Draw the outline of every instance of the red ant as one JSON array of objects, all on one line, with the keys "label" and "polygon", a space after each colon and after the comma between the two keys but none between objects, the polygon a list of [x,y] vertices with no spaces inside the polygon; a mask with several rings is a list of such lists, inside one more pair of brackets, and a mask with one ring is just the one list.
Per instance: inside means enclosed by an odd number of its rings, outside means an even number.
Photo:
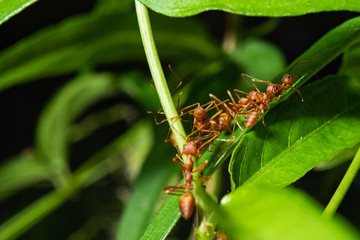
[{"label": "red ant", "polygon": [[[229,103],[229,107],[226,103],[227,101],[228,100],[222,101],[212,94],[209,94],[209,97],[219,104],[225,111],[219,119],[219,124],[222,120],[223,122],[223,124],[222,124],[225,131],[225,126],[230,132],[230,128],[232,117],[235,121],[235,122],[239,127],[243,132],[243,130],[242,128],[237,121],[236,117],[238,114],[240,110],[240,107],[237,105],[236,104],[234,100],[231,95],[231,101],[232,99],[233,103]],[[232,136],[234,133],[234,127],[231,132],[232,132]],[[232,94],[229,91],[230,95]],[[240,103],[240,98],[239,101]],[[232,138],[233,140],[233,135]]]},{"label": "red ant", "polygon": [[[227,111],[223,112],[223,111],[219,109],[218,105],[215,101],[211,101],[211,105],[209,105],[206,109],[199,107],[197,107],[194,111],[194,125],[197,129],[198,130],[192,132],[189,136],[193,135],[197,132],[199,132],[199,135],[204,134],[214,134],[214,136],[210,139],[214,139],[222,133],[220,132],[227,130],[232,131],[230,130],[231,120],[231,116]],[[213,104],[214,104],[214,106],[217,110],[216,114],[215,114],[209,118],[208,113],[206,113],[210,110],[209,107]],[[216,140],[226,141],[230,141],[227,139],[218,139]],[[219,102],[220,105],[224,104],[228,100],[221,102]]]},{"label": "red ant", "polygon": [[[266,126],[264,119],[264,113],[268,106],[270,102],[268,95],[259,91],[255,85],[252,86],[255,86],[256,90],[252,90],[248,93],[234,88],[234,94],[238,99],[238,103],[236,103],[229,89],[227,92],[230,97],[232,101],[231,105],[231,109],[234,113],[235,116],[242,114],[245,114],[245,119],[244,121],[245,127],[250,128],[256,124],[259,117],[259,113],[261,113],[263,117],[262,120],[263,125]],[[242,77],[247,84],[252,88],[248,82],[247,82],[245,77],[250,77],[245,74],[241,74]],[[247,95],[247,97],[241,97],[237,94],[240,93]]]},{"label": "red ant", "polygon": [[[201,173],[207,164],[208,162],[207,160],[194,170],[193,169],[194,163],[191,157],[200,158],[201,156],[201,148],[206,145],[202,143],[202,138],[198,138],[197,140],[187,141],[184,145],[182,154],[178,154],[174,157],[173,161],[182,168],[183,175],[186,182],[177,186],[168,186],[163,188],[166,194],[172,195],[181,196],[179,202],[179,208],[182,215],[186,220],[190,218],[194,212],[195,206],[195,199],[191,192],[193,189],[193,178],[192,173],[197,172]],[[188,156],[185,162],[180,158],[184,154]],[[210,178],[208,177],[197,179],[203,182],[208,180]]]},{"label": "red ant", "polygon": [[314,62],[316,62],[311,60],[317,59],[321,59],[324,57],[315,57],[313,58],[305,59],[297,61],[282,78],[282,84],[277,84],[267,81],[260,80],[249,76],[248,77],[252,78],[252,81],[257,82],[265,83],[268,85],[266,90],[269,100],[272,101],[274,97],[280,98],[281,96],[287,88],[291,88],[297,92],[301,98],[303,103],[304,101],[301,92],[297,89],[291,86],[291,85],[299,75],[292,75],[291,72],[296,66],[298,66]]}]

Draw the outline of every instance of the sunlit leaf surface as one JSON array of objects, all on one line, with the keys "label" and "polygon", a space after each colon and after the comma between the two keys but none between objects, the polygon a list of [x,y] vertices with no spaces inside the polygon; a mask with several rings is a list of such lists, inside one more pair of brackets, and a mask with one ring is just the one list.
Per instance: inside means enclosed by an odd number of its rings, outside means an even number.
[{"label": "sunlit leaf surface", "polygon": [[286,240],[290,239],[295,240],[312,239],[316,240],[320,239],[327,240],[331,239],[335,240],[340,239],[358,239],[360,234],[355,231],[345,222],[341,219],[326,219],[321,216],[321,207],[309,197],[302,193],[293,189],[275,189],[263,187],[249,186],[245,186],[237,189],[235,192],[224,197],[222,201],[222,206],[224,210],[224,215],[219,224],[231,234],[231,239],[247,239]]},{"label": "sunlit leaf surface", "polygon": [[301,0],[293,1],[282,0],[274,1],[260,0],[238,1],[216,0],[198,0],[200,1],[182,0],[171,1],[163,0],[139,0],[145,5],[155,11],[169,16],[180,17],[189,16],[210,10],[220,10],[233,13],[251,16],[294,16],[311,13],[326,11],[336,11],[345,10],[360,11],[360,6],[357,0],[335,1],[333,0],[329,1],[323,0],[314,2],[312,1]]}]

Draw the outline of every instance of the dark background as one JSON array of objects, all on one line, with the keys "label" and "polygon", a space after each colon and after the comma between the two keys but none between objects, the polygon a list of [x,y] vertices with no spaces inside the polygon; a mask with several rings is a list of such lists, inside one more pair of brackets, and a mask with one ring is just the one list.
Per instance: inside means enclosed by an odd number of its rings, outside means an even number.
[{"label": "dark background", "polygon": [[[0,93],[0,104],[1,116],[0,120],[1,132],[0,144],[2,147],[0,153],[0,162],[34,145],[34,132],[38,118],[45,105],[50,98],[71,76],[63,76],[24,84],[8,89]],[[104,215],[104,225],[110,225],[115,229],[116,220],[120,212],[121,206],[120,201],[118,209],[99,207],[114,199],[115,189],[119,180],[108,178],[95,185],[86,189],[72,201],[68,202],[27,233],[20,238],[29,240],[28,236],[36,237],[35,239],[50,239],[46,229],[59,229],[58,223],[69,223],[63,226],[63,230],[55,239],[62,239],[69,235],[67,228],[72,229],[71,224],[78,225],[101,211],[100,215]],[[0,26],[0,50],[5,49],[23,38],[45,27],[56,24],[70,16],[90,11],[97,1],[91,0],[40,0]],[[279,47],[284,53],[289,63],[308,48],[323,35],[336,26],[358,14],[347,12],[332,12],[328,13],[310,14],[305,16],[281,18],[279,25],[274,31],[264,37]],[[303,189],[325,205],[329,200],[348,167],[348,162],[334,169],[324,172],[312,171],[294,185]],[[340,207],[339,212],[355,225],[360,227],[359,209],[360,195],[360,181],[357,177]],[[221,45],[226,17],[226,13],[215,11],[211,11],[195,16],[206,22],[209,30]],[[40,188],[23,191],[0,205],[0,209],[13,205],[24,206],[33,201],[42,193],[49,191]],[[341,60],[341,56],[325,68],[318,76],[336,72]],[[249,27],[262,23],[267,18],[253,17],[244,17],[243,24]],[[68,213],[75,209],[83,213],[68,219]],[[108,233],[104,231],[98,235],[98,239],[109,238]],[[1,222],[12,214],[2,211]],[[130,99],[113,99],[112,101],[126,101],[134,105]],[[104,137],[111,135],[114,131],[103,131]],[[127,125],[120,125],[118,130],[122,132]],[[88,205],[86,199],[96,199]]]}]

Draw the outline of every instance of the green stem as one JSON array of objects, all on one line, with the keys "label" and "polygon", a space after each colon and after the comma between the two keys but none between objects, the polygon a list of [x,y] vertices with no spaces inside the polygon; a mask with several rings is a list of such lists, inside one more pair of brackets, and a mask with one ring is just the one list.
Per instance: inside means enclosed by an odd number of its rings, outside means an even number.
[{"label": "green stem", "polygon": [[173,134],[177,143],[179,149],[182,151],[185,142],[186,134],[179,118],[177,118],[178,114],[172,99],[161,65],[156,48],[152,32],[147,8],[141,3],[139,1],[135,0],[136,11],[139,25],[140,32],[149,67],[152,75],[153,80],[163,108]]},{"label": "green stem", "polygon": [[[143,44],[149,66],[161,103],[173,133],[179,149],[182,150],[186,140],[185,138],[186,134],[183,128],[181,121],[177,118],[178,114],[171,97],[164,75],[157,52],[153,37],[147,8],[141,3],[135,0],[136,10],[140,31]],[[193,192],[197,205],[202,211],[207,213],[207,215],[213,216],[211,208],[212,209],[217,208],[217,202],[209,195],[205,191],[200,181],[196,181],[196,179],[200,178],[200,174],[196,171],[193,175],[195,180]],[[194,161],[194,168],[196,168],[196,161]],[[185,161],[186,156],[183,156]]]},{"label": "green stem", "polygon": [[360,147],[349,167],[342,180],[333,196],[323,212],[323,216],[329,218],[333,216],[341,203],[350,186],[358,172],[360,168]]}]

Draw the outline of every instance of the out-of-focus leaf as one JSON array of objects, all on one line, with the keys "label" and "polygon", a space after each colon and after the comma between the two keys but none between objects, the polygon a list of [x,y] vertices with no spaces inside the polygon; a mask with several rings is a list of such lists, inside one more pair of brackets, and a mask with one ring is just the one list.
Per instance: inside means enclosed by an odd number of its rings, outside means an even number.
[{"label": "out-of-focus leaf", "polygon": [[0,166],[0,182],[2,183],[0,186],[0,202],[16,192],[42,180],[49,180],[50,175],[48,173],[49,170],[46,165],[41,163],[41,161],[38,161],[32,153],[25,153],[20,155],[7,160],[7,161]]},{"label": "out-of-focus leaf", "polygon": [[239,46],[230,56],[236,63],[240,65],[246,74],[253,76],[260,79],[272,79],[278,75],[285,67],[285,58],[281,51],[277,47],[270,43],[259,39],[249,38],[239,45]]},{"label": "out-of-focus leaf", "polygon": [[[151,218],[159,199],[159,195],[162,190],[161,188],[168,182],[169,178],[180,173],[179,168],[171,160],[174,154],[169,144],[164,144],[162,136],[166,137],[166,132],[162,131],[157,131],[156,136],[158,136],[155,143],[155,147],[149,156],[134,186],[130,197],[126,205],[120,220],[116,239],[124,239],[133,240],[140,239],[144,232]],[[176,214],[180,214],[178,208],[166,209],[172,211],[177,210]],[[149,239],[157,239],[151,237]]]},{"label": "out-of-focus leaf", "polygon": [[[136,135],[149,134],[150,129],[150,125],[145,122],[140,122],[91,158],[85,163],[77,169],[72,178],[67,185],[62,188],[48,194],[38,200],[25,208],[1,225],[0,226],[0,240],[6,240],[15,239],[43,219],[62,204],[74,193],[84,188],[97,181],[103,177],[119,169],[124,163],[123,159],[133,156],[121,156],[121,152],[125,150],[124,147],[129,147],[128,142]],[[131,147],[135,149],[141,147],[144,143],[138,144],[136,141]],[[61,231],[61,226],[58,227]]]},{"label": "out-of-focus leaf", "polygon": [[297,180],[321,162],[329,160],[335,155],[346,148],[350,148],[360,141],[359,131],[360,127],[360,85],[355,81],[343,76],[333,76],[325,78],[307,86],[302,91],[305,101],[301,102],[299,96],[294,95],[291,100],[271,110],[266,116],[265,120],[269,127],[267,128],[259,124],[245,136],[234,152],[231,160],[230,169],[233,189],[242,184],[259,183],[280,186],[285,186]]},{"label": "out-of-focus leaf", "polygon": [[346,75],[359,79],[360,77],[360,71],[359,67],[360,61],[360,43],[358,43],[350,48],[344,53],[342,65],[341,64],[340,70],[339,72]]},{"label": "out-of-focus leaf", "polygon": [[279,0],[270,2],[265,0],[232,1],[230,2],[226,0],[197,0],[199,1],[183,0],[170,1],[166,0],[138,0],[148,7],[155,11],[169,16],[178,17],[182,17],[194,15],[209,10],[220,10],[233,13],[251,16],[294,16],[325,11],[339,11],[343,10],[360,11],[360,6],[357,0],[333,1],[320,0],[315,2],[311,2],[304,0],[291,1],[283,0]]},{"label": "out-of-focus leaf", "polygon": [[224,211],[223,218],[219,221],[222,227],[227,230],[231,239],[252,239],[259,240],[263,239],[270,240],[286,240],[290,239],[295,240],[311,239],[316,240],[359,239],[360,235],[347,223],[340,218],[326,219],[321,216],[321,207],[309,197],[302,193],[293,189],[276,189],[252,186],[244,186],[239,188],[233,193],[228,195],[223,198],[221,205]]},{"label": "out-of-focus leaf", "polygon": [[[150,152],[153,153],[152,148],[154,144],[155,140],[154,141],[155,136],[152,127],[153,127],[152,122],[143,120],[142,123],[143,123],[141,135],[137,132],[133,132],[133,135],[128,134],[128,141],[124,142],[121,147],[123,150],[121,154],[125,156],[126,171],[128,176],[131,181],[137,178],[144,163],[148,157]],[[157,165],[153,164],[148,167],[147,171],[151,170],[156,171],[151,168],[155,168]],[[149,196],[149,193],[146,194]],[[156,177],[159,178],[159,176]]]},{"label": "out-of-focus leaf", "polygon": [[134,8],[134,2],[131,0],[124,0],[120,1],[116,0],[97,0],[97,2],[93,10],[93,13],[101,15],[107,15],[119,13],[128,12],[132,9]]},{"label": "out-of-focus leaf", "polygon": [[40,158],[50,166],[55,172],[58,179],[54,179],[56,184],[63,184],[68,173],[67,157],[68,133],[71,122],[83,111],[90,105],[100,99],[114,94],[115,90],[115,85],[114,80],[109,74],[100,74],[96,75],[88,75],[77,78],[64,87],[50,102],[45,109],[39,120],[36,136],[36,152]]},{"label": "out-of-focus leaf", "polygon": [[[54,27],[47,28],[29,37],[0,53],[0,90],[25,82],[50,76],[54,76],[76,71],[85,67],[115,63],[144,62],[145,58],[135,14],[131,13],[105,16],[87,15],[75,17],[69,19]],[[219,48],[211,43],[209,36],[198,22],[175,19],[164,21],[162,16],[155,15],[153,21],[154,33],[159,51],[164,58],[170,57],[179,58],[179,52],[187,57],[190,51],[194,58],[214,58],[220,54]]]},{"label": "out-of-focus leaf", "polygon": [[69,139],[70,143],[79,141],[87,137],[100,128],[123,120],[130,125],[139,118],[139,112],[131,105],[123,103],[119,103],[104,110],[99,111],[88,115],[78,123],[73,124],[69,132]]},{"label": "out-of-focus leaf", "polygon": [[0,1],[0,25],[23,10],[27,7],[36,2],[38,0],[16,0],[18,1],[10,0],[4,0]]}]

